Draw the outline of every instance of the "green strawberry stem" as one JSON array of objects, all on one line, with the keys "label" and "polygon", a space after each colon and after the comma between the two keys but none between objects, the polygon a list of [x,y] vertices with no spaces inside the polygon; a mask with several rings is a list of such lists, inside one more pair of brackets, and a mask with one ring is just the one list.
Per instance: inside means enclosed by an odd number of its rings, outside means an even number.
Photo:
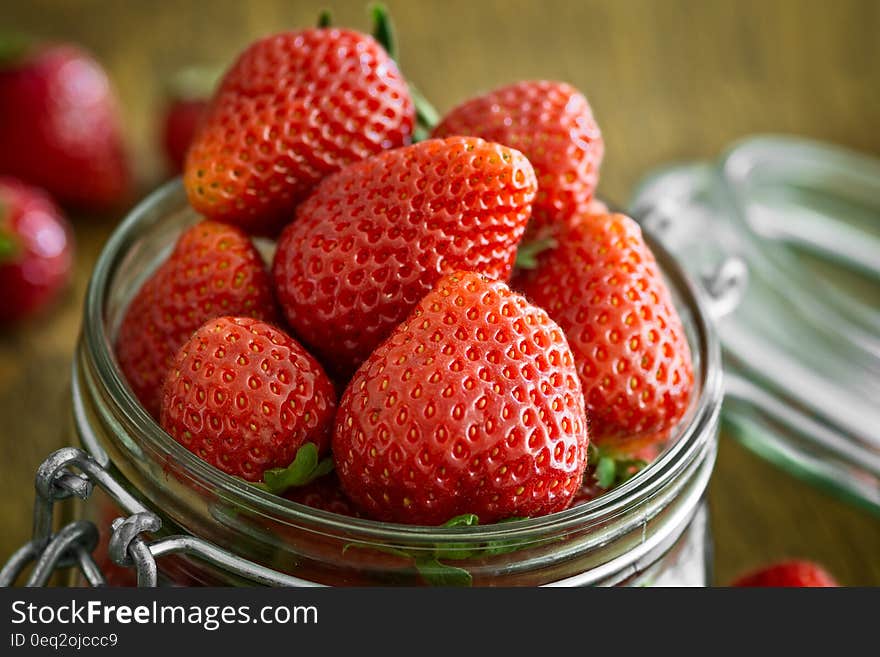
[{"label": "green strawberry stem", "polygon": [[324,9],[320,11],[317,23],[317,27],[321,29],[325,29],[332,26],[332,15],[330,9]]},{"label": "green strawberry stem", "polygon": [[422,141],[430,136],[431,132],[434,128],[439,123],[440,117],[438,112],[422,93],[413,85],[409,83],[409,90],[414,102],[416,112],[417,126],[414,136],[414,141]]},{"label": "green strawberry stem", "polygon": [[606,491],[623,483],[631,478],[648,464],[645,460],[632,457],[599,447],[591,443],[589,447],[588,462],[591,467],[588,471],[594,478],[599,487]]},{"label": "green strawberry stem", "polygon": [[0,33],[0,66],[7,64],[12,64],[24,56],[30,49],[33,44],[31,39],[19,33]]},{"label": "green strawberry stem", "polygon": [[373,31],[373,37],[386,51],[391,58],[395,60],[398,58],[396,32],[388,10],[386,6],[380,3],[374,3],[368,8],[372,17],[374,26]]},{"label": "green strawberry stem", "polygon": [[[373,19],[374,26],[372,35],[380,45],[384,48],[391,58],[399,63],[396,30],[387,7],[380,3],[376,3],[370,6],[370,12]],[[410,94],[414,102],[417,122],[413,137],[414,142],[422,141],[428,138],[440,119],[439,113],[427,99],[412,83],[408,83]]]},{"label": "green strawberry stem", "polygon": [[545,237],[521,245],[517,250],[515,263],[515,267],[528,270],[537,268],[537,258],[540,253],[558,247],[558,243],[553,237]]},{"label": "green strawberry stem", "polygon": [[319,477],[329,474],[335,468],[332,456],[319,460],[317,446],[309,442],[300,447],[293,462],[285,468],[275,468],[264,471],[263,482],[255,484],[262,489],[277,495],[283,494],[289,488],[307,485]]},{"label": "green strawberry stem", "polygon": [[178,70],[169,78],[166,87],[166,92],[169,98],[180,100],[197,100],[208,99],[212,96],[223,71],[216,67],[198,66],[190,66]]}]

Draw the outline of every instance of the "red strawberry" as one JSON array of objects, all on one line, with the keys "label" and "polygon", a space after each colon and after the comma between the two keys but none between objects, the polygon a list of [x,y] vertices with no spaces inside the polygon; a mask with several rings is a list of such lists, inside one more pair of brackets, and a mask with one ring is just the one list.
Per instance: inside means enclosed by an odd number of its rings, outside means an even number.
[{"label": "red strawberry", "polygon": [[506,280],[511,272],[517,244],[523,233],[536,187],[530,162],[518,151],[472,138],[425,141],[406,148],[389,151],[349,167],[322,182],[309,199],[298,208],[295,221],[284,230],[278,244],[273,269],[277,294],[287,319],[294,330],[336,373],[350,375],[408,314],[443,274],[462,268]]},{"label": "red strawberry", "polygon": [[583,397],[573,360],[563,334],[542,309],[533,306],[502,283],[474,273],[458,272],[443,277],[412,313],[358,370],[341,400],[332,444],[338,475],[346,493],[361,508],[379,520],[436,526],[462,513],[475,513],[483,524],[515,516],[535,516],[566,509],[580,485],[587,459],[588,436]]},{"label": "red strawberry", "polygon": [[333,473],[319,478],[304,486],[293,487],[284,492],[284,497],[292,501],[314,508],[330,512],[353,517],[361,517],[360,512],[346,496],[341,487],[338,477]]},{"label": "red strawberry", "polygon": [[838,587],[836,580],[823,568],[814,562],[793,560],[771,565],[740,577],[731,584],[735,587]]},{"label": "red strawberry", "polygon": [[183,68],[170,78],[166,94],[166,104],[162,118],[161,131],[164,154],[171,171],[178,173],[183,172],[186,155],[202,121],[218,78],[218,73],[209,69],[197,67]]},{"label": "red strawberry", "polygon": [[209,218],[231,222],[253,233],[274,234],[291,219],[295,207],[323,177],[370,155],[409,143],[414,125],[414,105],[395,63],[373,38],[355,31],[330,28],[283,33],[265,38],[250,46],[226,74],[186,161],[184,180],[192,206]]},{"label": "red strawberry", "polygon": [[227,473],[253,481],[261,480],[266,469],[287,467],[293,461],[299,448],[308,441],[316,445],[319,453],[327,451],[336,402],[333,386],[316,360],[294,340],[277,328],[253,318],[221,317],[204,324],[179,351],[163,387],[160,424],[163,428],[181,444],[204,460]]},{"label": "red strawberry", "polygon": [[11,323],[41,310],[54,300],[70,279],[73,261],[73,242],[68,223],[58,209],[45,193],[13,179],[0,177],[0,289],[2,293],[0,304],[0,324]]},{"label": "red strawberry", "polygon": [[208,101],[203,99],[189,99],[173,98],[165,110],[162,127],[162,142],[166,161],[173,172],[178,173],[183,171],[187,152],[208,105]]},{"label": "red strawberry", "polygon": [[158,416],[162,383],[177,351],[203,323],[218,316],[231,313],[277,322],[277,312],[268,272],[260,255],[246,234],[237,228],[216,222],[205,221],[191,227],[182,234],[170,256],[141,288],[129,306],[119,331],[116,349],[121,368],[134,392],[144,406],[154,417]]},{"label": "red strawberry", "polygon": [[55,45],[37,48],[24,48],[14,55],[8,55],[0,63],[0,173],[11,175],[44,188],[63,204],[101,208],[115,204],[128,194],[131,182],[122,140],[116,100],[105,72],[89,54],[72,45]]},{"label": "red strawberry", "polygon": [[604,148],[602,137],[586,98],[572,86],[562,82],[542,81],[527,81],[510,85],[470,100],[450,111],[433,132],[433,136],[472,135],[518,149],[526,155],[534,167],[538,182],[538,191],[533,206],[533,216],[530,229],[541,230],[553,226],[570,216],[587,213],[596,187]]},{"label": "red strawberry", "polygon": [[591,423],[591,434],[596,444],[620,447],[633,440],[644,446],[646,436],[653,434],[659,438],[681,419],[688,405],[693,383],[691,356],[685,333],[659,268],[636,223],[625,215],[609,214],[602,216],[594,215],[568,224],[560,235],[558,247],[539,254],[537,267],[518,276],[514,284],[533,302],[543,307],[564,330],[575,357]]}]

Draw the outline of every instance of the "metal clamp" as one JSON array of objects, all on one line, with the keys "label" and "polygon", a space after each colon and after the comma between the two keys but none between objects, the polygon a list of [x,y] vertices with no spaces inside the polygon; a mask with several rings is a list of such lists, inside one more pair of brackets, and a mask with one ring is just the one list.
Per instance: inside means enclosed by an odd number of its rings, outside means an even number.
[{"label": "metal clamp", "polygon": [[[50,455],[38,468],[35,483],[35,497],[33,538],[16,551],[0,571],[0,586],[6,587],[14,584],[28,565],[34,563],[25,585],[31,587],[45,585],[56,570],[77,566],[87,582],[93,586],[105,585],[105,577],[91,555],[98,542],[98,529],[94,523],[84,520],[76,520],[62,527],[57,533],[53,532],[55,502],[74,496],[84,500],[90,496],[96,483],[103,488],[111,488],[129,501],[139,505],[109,474],[104,468],[82,450],[74,448],[63,448]],[[144,510],[125,520],[119,519],[119,529],[115,524],[111,548],[111,558],[120,565],[133,566],[137,569],[139,585],[156,586],[155,562],[140,533],[158,531],[162,523],[157,516]],[[79,474],[72,472],[72,467],[81,470]]]},{"label": "metal clamp", "polygon": [[30,563],[34,564],[25,586],[44,586],[56,570],[76,567],[91,586],[103,586],[107,581],[91,554],[98,542],[98,528],[89,520],[75,520],[53,533],[55,502],[72,497],[88,499],[96,485],[103,489],[131,515],[113,521],[108,555],[115,564],[136,569],[138,586],[153,587],[158,585],[157,558],[172,554],[187,554],[241,577],[260,584],[287,586],[320,586],[315,583],[285,574],[239,557],[207,541],[191,535],[172,535],[148,541],[145,535],[158,533],[163,525],[159,516],[147,509],[134,497],[97,461],[83,450],[67,446],[53,453],[38,467],[35,483],[34,531],[32,539],[16,551],[0,571],[0,587],[13,586]]}]

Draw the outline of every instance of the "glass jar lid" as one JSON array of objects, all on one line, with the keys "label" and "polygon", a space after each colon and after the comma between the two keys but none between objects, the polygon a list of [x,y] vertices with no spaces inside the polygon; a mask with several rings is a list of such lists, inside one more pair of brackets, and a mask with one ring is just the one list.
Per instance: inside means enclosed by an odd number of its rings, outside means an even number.
[{"label": "glass jar lid", "polygon": [[[792,137],[770,136],[753,138],[734,146],[715,163],[695,163],[666,167],[648,176],[637,188],[629,206],[631,214],[658,236],[689,270],[709,287],[721,285],[736,289],[713,311],[723,347],[726,391],[723,416],[726,427],[749,448],[792,472],[880,513],[880,160],[828,145]],[[707,276],[707,272],[717,272],[722,263],[725,276]]]}]

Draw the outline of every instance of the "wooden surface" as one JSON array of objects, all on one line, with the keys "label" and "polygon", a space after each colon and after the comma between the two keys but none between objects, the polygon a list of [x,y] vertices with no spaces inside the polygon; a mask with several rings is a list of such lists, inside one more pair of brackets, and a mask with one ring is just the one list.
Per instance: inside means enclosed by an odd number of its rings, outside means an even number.
[{"label": "wooden surface", "polygon": [[[713,2],[709,0],[581,2],[451,1],[390,1],[399,30],[402,70],[443,110],[474,93],[521,78],[545,77],[569,80],[587,93],[602,127],[608,148],[600,185],[604,197],[623,204],[636,181],[651,168],[670,161],[712,157],[732,141],[755,132],[794,132],[880,154],[880,1],[822,0]],[[284,28],[311,25],[319,8],[330,5],[339,24],[366,27],[364,4],[358,0],[345,2],[280,0],[268,2],[63,0],[0,3],[0,25],[40,35],[83,42],[105,62],[120,94],[143,191],[157,184],[161,169],[155,146],[155,127],[162,79],[180,65],[226,63],[252,38]],[[717,580],[724,583],[744,568],[788,555],[821,559],[845,584],[880,585],[880,520],[841,503],[767,465],[725,437],[710,492],[716,547]],[[50,315],[0,337],[0,515],[0,559],[29,535],[33,470],[44,454],[60,442],[67,395],[68,362],[78,332],[80,305],[90,268],[117,217],[76,217],[79,249],[76,283],[70,295]]]}]

